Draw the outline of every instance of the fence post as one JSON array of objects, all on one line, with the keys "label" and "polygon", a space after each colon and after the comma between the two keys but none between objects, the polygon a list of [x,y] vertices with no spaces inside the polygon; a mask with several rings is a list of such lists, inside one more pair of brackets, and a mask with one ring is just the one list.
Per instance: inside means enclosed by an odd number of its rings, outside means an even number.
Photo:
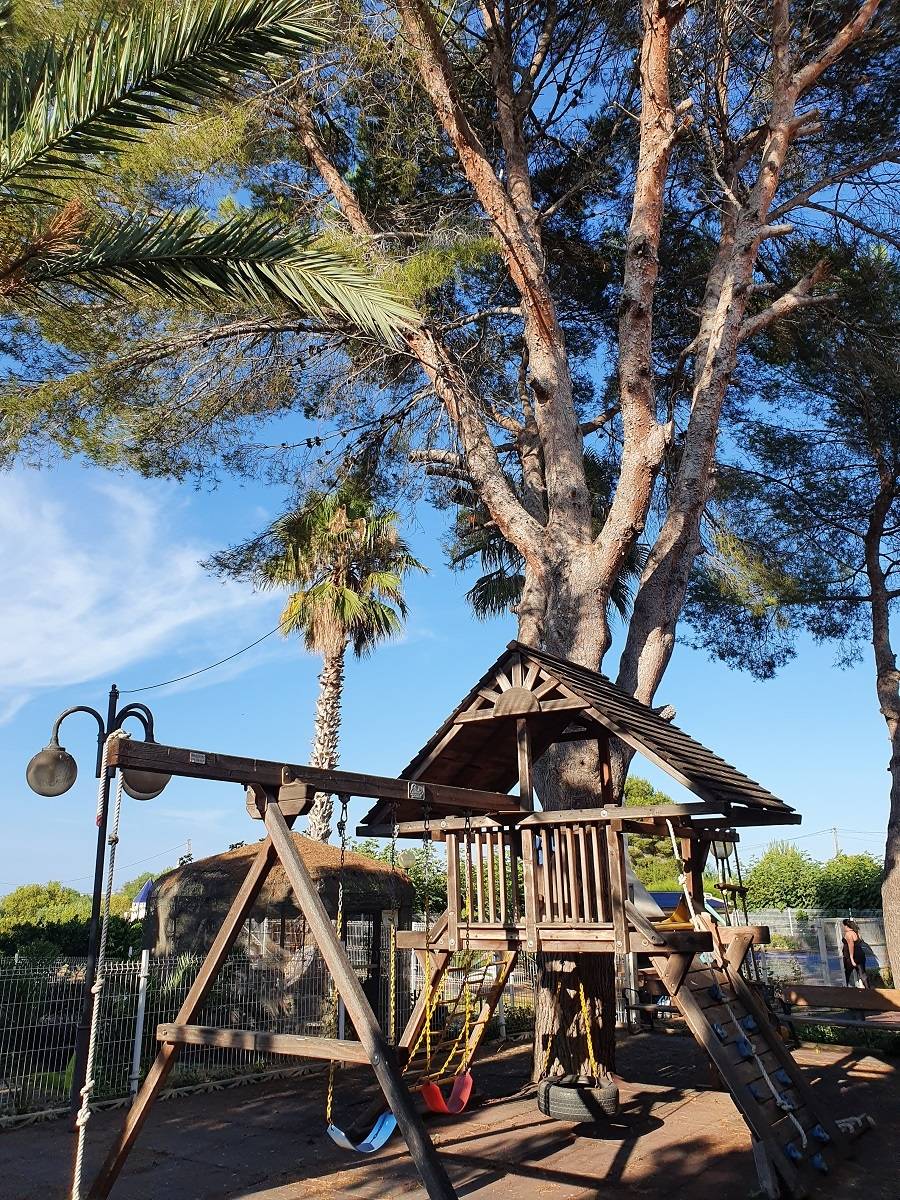
[{"label": "fence post", "polygon": [[148,947],[142,950],[139,978],[138,997],[131,1067],[129,1078],[129,1090],[131,1095],[135,1095],[138,1090],[140,1081],[142,1044],[149,976],[149,965],[150,951]]},{"label": "fence post", "polygon": [[[504,994],[505,993],[501,992],[497,1002],[496,1010],[498,1022],[498,1030],[500,1039],[505,1040],[507,1035]],[[495,954],[493,970],[494,982],[496,984],[500,968],[502,957]]]},{"label": "fence post", "polygon": [[822,918],[816,920],[816,929],[824,984],[828,987],[831,983],[831,979],[830,964],[824,926],[826,925]]}]

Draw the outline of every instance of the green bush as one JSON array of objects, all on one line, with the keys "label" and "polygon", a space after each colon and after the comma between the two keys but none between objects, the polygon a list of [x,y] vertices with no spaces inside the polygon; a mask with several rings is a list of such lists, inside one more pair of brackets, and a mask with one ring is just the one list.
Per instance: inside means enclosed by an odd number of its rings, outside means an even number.
[{"label": "green bush", "polygon": [[784,842],[774,842],[757,862],[752,865],[746,878],[748,908],[755,909],[814,908],[818,906],[818,885],[822,867],[807,854]]},{"label": "green bush", "polygon": [[871,854],[863,853],[850,855],[840,854],[822,866],[818,882],[818,907],[835,911],[857,911],[865,909],[881,909],[882,866]]}]

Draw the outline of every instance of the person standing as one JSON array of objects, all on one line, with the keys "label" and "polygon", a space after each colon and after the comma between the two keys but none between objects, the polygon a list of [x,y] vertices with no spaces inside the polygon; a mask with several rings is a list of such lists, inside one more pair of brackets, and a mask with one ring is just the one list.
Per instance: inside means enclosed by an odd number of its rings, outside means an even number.
[{"label": "person standing", "polygon": [[868,981],[866,971],[866,958],[865,953],[856,923],[846,917],[842,923],[843,927],[842,936],[842,957],[845,973],[845,978],[847,986],[862,988],[868,987]]}]

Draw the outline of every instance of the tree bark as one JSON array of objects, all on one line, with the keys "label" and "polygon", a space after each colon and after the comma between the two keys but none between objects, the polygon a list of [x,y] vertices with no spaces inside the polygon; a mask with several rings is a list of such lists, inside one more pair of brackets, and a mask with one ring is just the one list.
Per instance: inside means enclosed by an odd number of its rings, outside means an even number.
[{"label": "tree bark", "polygon": [[864,542],[866,570],[870,585],[871,601],[872,642],[876,669],[876,688],[880,710],[885,720],[891,747],[890,770],[891,779],[890,804],[886,838],[882,892],[886,947],[894,984],[900,979],[900,677],[890,635],[890,604],[886,577],[882,562],[882,542],[887,521],[896,497],[896,484],[891,470],[878,449],[875,453],[881,484],[871,509]]},{"label": "tree bark", "polygon": [[[331,771],[337,767],[339,759],[339,738],[341,714],[341,704],[344,678],[346,643],[339,650],[328,652],[323,657],[323,664],[319,679],[319,689],[315,711],[314,732],[310,765]],[[307,836],[323,842],[328,842],[331,835],[331,824],[333,812],[333,796],[329,793],[316,793],[308,818]]]}]

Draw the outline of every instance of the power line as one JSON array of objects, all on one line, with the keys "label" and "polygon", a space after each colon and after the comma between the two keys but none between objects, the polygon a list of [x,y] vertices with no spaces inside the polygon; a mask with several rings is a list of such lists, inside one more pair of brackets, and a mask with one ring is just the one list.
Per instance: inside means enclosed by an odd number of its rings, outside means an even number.
[{"label": "power line", "polygon": [[254,641],[231,654],[204,667],[165,681],[139,687],[126,689],[119,689],[121,695],[138,693],[156,689],[193,678],[227,663],[259,645],[265,640],[282,629],[287,621],[281,620],[278,625]]}]

